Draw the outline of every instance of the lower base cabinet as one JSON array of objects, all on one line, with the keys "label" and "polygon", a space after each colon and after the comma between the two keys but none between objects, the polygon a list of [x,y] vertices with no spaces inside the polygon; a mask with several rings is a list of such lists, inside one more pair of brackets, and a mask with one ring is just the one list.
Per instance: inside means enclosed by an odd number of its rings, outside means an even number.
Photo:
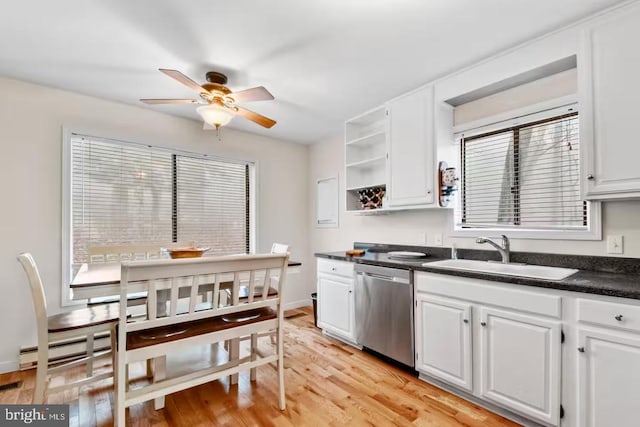
[{"label": "lower base cabinet", "polygon": [[341,261],[318,259],[317,263],[318,269],[317,281],[318,301],[317,313],[318,317],[318,326],[327,332],[345,341],[355,344],[356,340],[354,287],[355,281],[353,263]]},{"label": "lower base cabinet", "polygon": [[545,425],[560,426],[561,406],[562,352],[561,299],[557,296],[549,296],[525,290],[503,288],[498,284],[485,281],[418,272],[416,276],[416,304],[415,317],[416,369],[423,374],[451,385],[488,403],[504,408],[529,419]]},{"label": "lower base cabinet", "polygon": [[415,322],[416,341],[416,369],[471,392],[473,391],[472,380],[471,304],[450,299],[421,294],[416,294]]},{"label": "lower base cabinet", "polygon": [[480,327],[480,349],[478,359],[481,374],[480,394],[484,398],[516,411],[529,417],[553,425],[558,425],[560,418],[561,369],[561,322],[538,317],[490,308],[479,307]]},{"label": "lower base cabinet", "polygon": [[640,423],[640,335],[612,332],[602,329],[580,328],[578,332],[579,346],[576,350],[579,358],[578,397],[578,425],[585,427],[637,427]]}]

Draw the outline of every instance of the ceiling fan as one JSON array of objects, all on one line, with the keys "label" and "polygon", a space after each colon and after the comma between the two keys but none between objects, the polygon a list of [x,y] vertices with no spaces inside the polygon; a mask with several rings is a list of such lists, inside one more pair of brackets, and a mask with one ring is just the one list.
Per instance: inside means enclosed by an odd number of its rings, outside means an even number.
[{"label": "ceiling fan", "polygon": [[274,120],[239,106],[235,103],[255,101],[274,100],[273,96],[268,90],[261,86],[235,92],[226,87],[227,76],[219,72],[211,71],[206,73],[207,83],[199,84],[177,70],[165,69],[158,69],[163,73],[190,88],[199,94],[199,99],[139,99],[145,104],[202,104],[196,110],[204,120],[206,129],[211,126],[218,130],[222,126],[226,125],[234,116],[238,115],[266,128],[270,128],[276,124]]}]

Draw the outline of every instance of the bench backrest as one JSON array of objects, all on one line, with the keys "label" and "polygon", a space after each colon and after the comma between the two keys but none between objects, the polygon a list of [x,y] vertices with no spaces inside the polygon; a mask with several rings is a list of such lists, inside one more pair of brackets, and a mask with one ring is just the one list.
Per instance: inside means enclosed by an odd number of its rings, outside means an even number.
[{"label": "bench backrest", "polygon": [[[127,332],[164,326],[269,307],[276,308],[281,320],[283,307],[280,303],[280,294],[269,296],[268,291],[273,276],[280,277],[279,284],[281,290],[286,279],[286,270],[288,262],[288,254],[279,254],[242,255],[170,260],[132,261],[123,262],[121,268],[120,328],[124,332],[120,338],[124,338]],[[147,313],[145,317],[134,322],[127,323],[126,301],[128,294],[135,292],[147,292]],[[203,309],[199,301],[201,293],[213,291],[213,301]],[[225,306],[220,306],[220,291],[230,288],[232,297]],[[239,297],[239,288],[241,283],[249,288],[249,298],[242,301]],[[260,293],[256,293],[256,287],[260,288]]]}]

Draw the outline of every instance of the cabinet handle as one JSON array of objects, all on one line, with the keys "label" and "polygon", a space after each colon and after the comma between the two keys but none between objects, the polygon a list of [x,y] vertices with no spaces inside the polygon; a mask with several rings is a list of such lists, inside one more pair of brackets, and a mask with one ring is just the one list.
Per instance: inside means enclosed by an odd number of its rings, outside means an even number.
[{"label": "cabinet handle", "polygon": [[593,174],[588,174],[587,176],[587,180],[593,180],[595,178]]},{"label": "cabinet handle", "polygon": [[619,314],[615,316],[615,319],[618,321],[622,321],[623,319],[623,315],[621,314]]},{"label": "cabinet handle", "polygon": [[331,268],[332,271],[336,271],[336,268],[334,267]]},{"label": "cabinet handle", "polygon": [[482,322],[480,323],[482,327],[486,327],[486,322]]},{"label": "cabinet handle", "polygon": [[469,323],[469,320],[467,319],[463,319],[464,324],[465,323]]},{"label": "cabinet handle", "polygon": [[431,194],[431,190],[427,190],[427,194]]},{"label": "cabinet handle", "polygon": [[350,290],[347,292],[351,293],[354,291]]},{"label": "cabinet handle", "polygon": [[583,347],[579,347],[577,348],[578,352],[583,353],[585,352],[585,348]]}]

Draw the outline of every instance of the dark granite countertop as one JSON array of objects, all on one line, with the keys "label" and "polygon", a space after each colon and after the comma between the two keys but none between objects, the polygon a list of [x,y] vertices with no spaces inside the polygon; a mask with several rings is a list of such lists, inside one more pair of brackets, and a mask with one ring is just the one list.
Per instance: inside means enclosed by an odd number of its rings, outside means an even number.
[{"label": "dark granite countertop", "polygon": [[[640,299],[640,275],[637,271],[636,264],[640,265],[640,259],[619,258],[621,265],[612,266],[616,259],[607,257],[591,257],[544,254],[532,255],[528,257],[534,261],[545,261],[544,264],[540,262],[529,262],[530,264],[547,265],[569,268],[579,268],[578,272],[561,281],[554,281],[523,277],[459,270],[446,270],[441,268],[431,267],[422,264],[445,259],[449,259],[450,248],[401,247],[397,246],[388,247],[373,246],[369,247],[356,244],[355,247],[365,248],[367,252],[362,256],[356,257],[346,256],[344,251],[340,252],[327,252],[315,253],[316,257],[353,262],[357,263],[428,272],[529,286],[569,291],[636,299]],[[427,253],[428,257],[417,260],[400,260],[391,258],[386,254],[386,250],[407,250]],[[613,271],[598,271],[581,269],[586,262],[586,258],[601,258],[591,262],[590,266],[599,266]],[[469,257],[460,257],[467,259],[483,259],[481,255],[468,253]],[[523,252],[513,260],[517,262],[527,262]],[[490,251],[477,251],[473,252],[488,252],[489,258],[493,257]]]}]

